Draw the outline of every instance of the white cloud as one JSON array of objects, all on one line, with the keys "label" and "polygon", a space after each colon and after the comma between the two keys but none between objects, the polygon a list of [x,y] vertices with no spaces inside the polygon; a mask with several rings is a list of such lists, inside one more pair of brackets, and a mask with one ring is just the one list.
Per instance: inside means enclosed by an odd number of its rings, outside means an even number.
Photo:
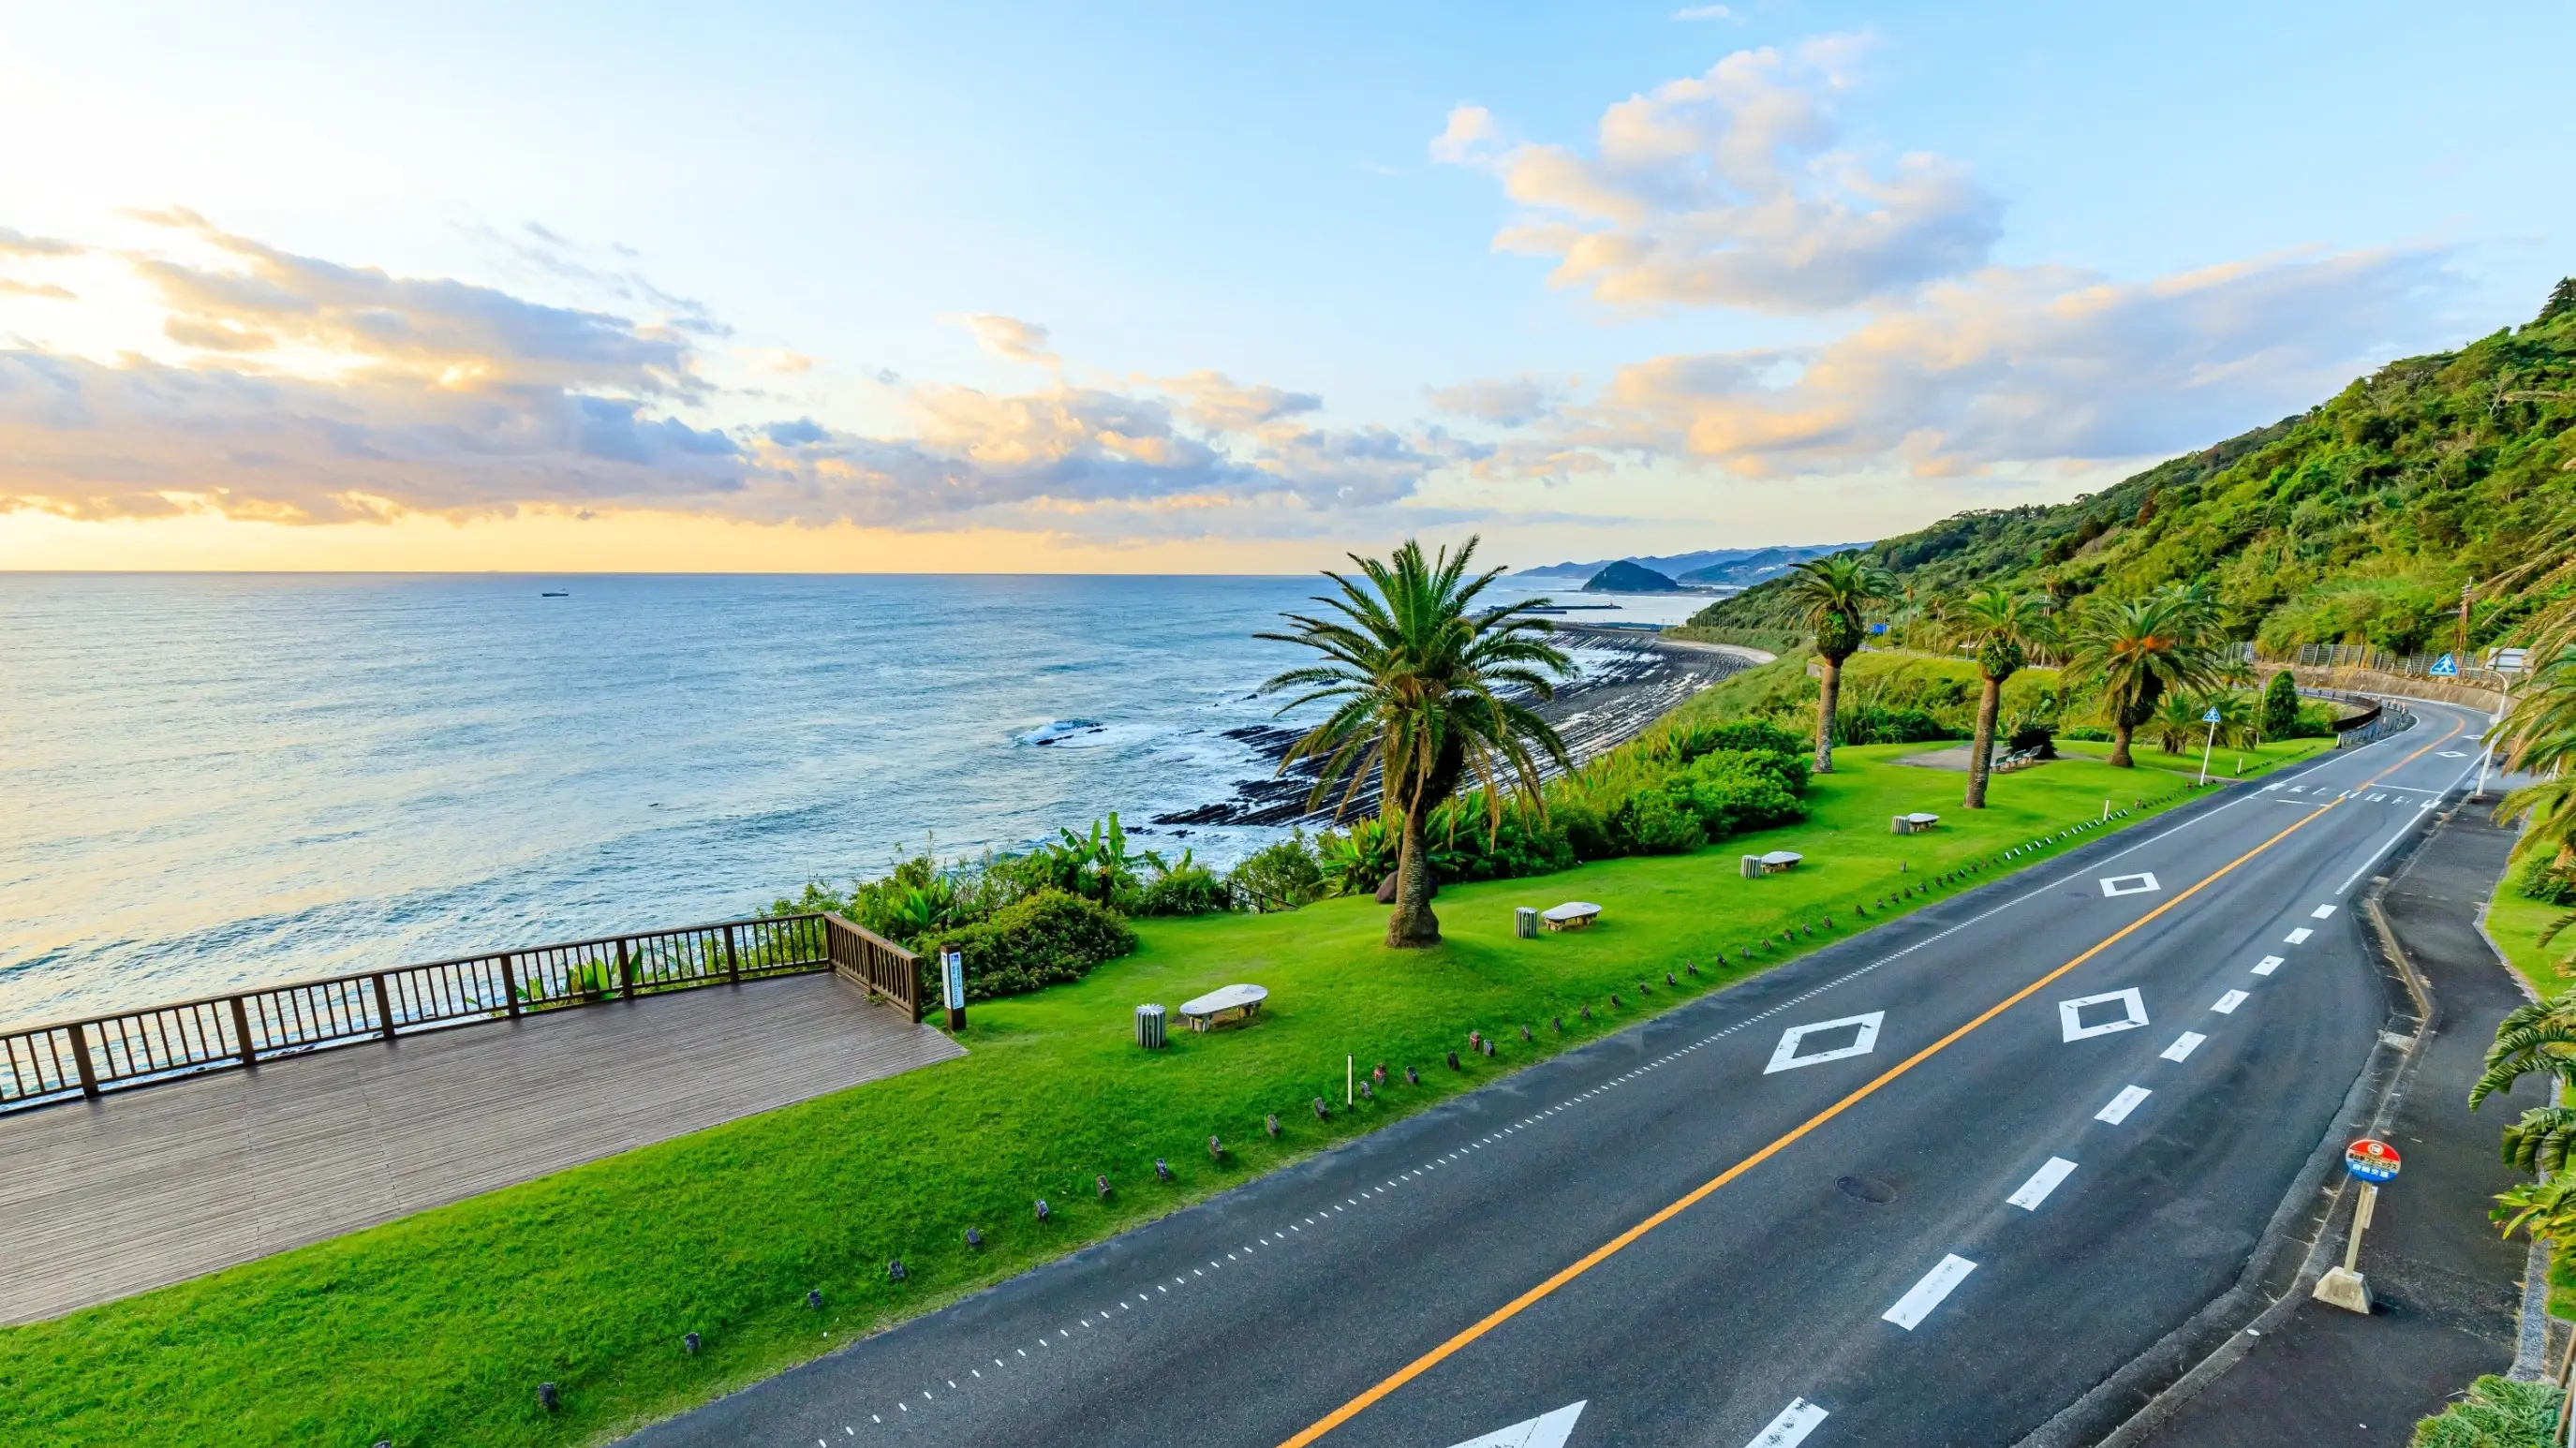
[{"label": "white cloud", "polygon": [[2415,250],[2287,254],[2128,284],[2058,268],[1991,269],[1926,289],[1916,306],[1879,315],[1844,336],[1816,346],[1666,356],[1622,368],[1598,398],[1507,457],[1560,457],[1568,451],[1690,459],[1750,477],[1851,472],[1896,465],[1926,477],[2025,464],[2133,460],[2197,447],[2312,404],[2399,347],[2421,344],[2434,303],[2452,286],[2445,252]]},{"label": "white cloud", "polygon": [[1468,417],[1505,427],[1523,427],[1551,413],[1563,393],[1556,384],[1523,375],[1515,378],[1479,380],[1431,390],[1428,398],[1437,410],[1456,416]]},{"label": "white cloud", "polygon": [[1059,359],[1048,347],[1049,333],[1047,328],[1004,315],[986,313],[963,314],[952,319],[967,329],[985,351],[1009,360],[1054,366]]},{"label": "white cloud", "polygon": [[1826,311],[1893,295],[1980,266],[2000,231],[2000,205],[1960,164],[1925,152],[1879,161],[1843,146],[1833,98],[1849,87],[1862,37],[1828,35],[1781,50],[1768,47],[1731,53],[1701,76],[1677,80],[1606,108],[1590,156],[1560,145],[1509,141],[1495,118],[1481,107],[1459,106],[1430,148],[1433,158],[1493,173],[1522,213],[1495,236],[1495,249],[1556,259],[1549,283],[1626,308],[1715,305],[1782,313]]},{"label": "white cloud", "polygon": [[1671,18],[1676,21],[1735,20],[1739,18],[1727,5],[1715,4],[1686,7],[1673,12]]}]

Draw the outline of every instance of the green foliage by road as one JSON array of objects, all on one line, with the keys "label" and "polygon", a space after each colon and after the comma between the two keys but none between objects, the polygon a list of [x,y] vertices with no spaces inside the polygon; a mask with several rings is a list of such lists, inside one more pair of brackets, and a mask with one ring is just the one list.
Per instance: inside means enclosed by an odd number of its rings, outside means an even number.
[{"label": "green foliage by road", "polygon": [[[2576,310],[2563,309],[2451,351],[2392,362],[2309,411],[2172,460],[2070,504],[1973,511],[1872,546],[1869,557],[1896,573],[1915,609],[1994,580],[2068,599],[2095,592],[2135,598],[2174,581],[2207,585],[2220,606],[2225,634],[2279,650],[2310,642],[2363,642],[2402,652],[2449,645],[2461,586],[2496,578],[2533,558],[2576,507]],[[1776,580],[1710,606],[1691,623],[1715,631],[1792,628],[1801,610]],[[2547,590],[2500,589],[2476,601],[2469,630],[2472,647],[2490,644],[2565,590],[2564,583]]]},{"label": "green foliage by road", "polygon": [[[1392,961],[1381,944],[1385,910],[1364,898],[1327,900],[1293,913],[1133,920],[1140,948],[1074,982],[974,1008],[965,1058],[817,1099],[45,1324],[0,1330],[0,1442],[56,1445],[565,1444],[589,1442],[714,1396],[1554,1052],[1851,932],[1857,906],[1890,898],[1880,917],[1913,908],[1945,873],[2094,818],[2107,794],[2121,803],[2181,784],[2074,760],[1996,779],[1989,810],[1965,818],[1947,807],[1960,775],[1891,763],[1919,745],[1843,749],[1836,774],[1810,786],[1806,822],[1699,853],[1608,861],[1540,879],[1463,884],[1442,891],[1447,943]],[[1158,1055],[1129,1044],[1131,1006],[1175,1002],[1238,979],[1268,985],[1273,997],[1258,1026],[1176,1039]],[[1510,908],[1570,898],[1607,907],[1595,930],[1522,941],[1510,936]],[[1396,1082],[1354,1111],[1339,1108],[1345,1056],[1390,1063]],[[1741,880],[1737,851],[1797,848],[1809,861],[1791,876]],[[1450,1074],[1441,1061],[1474,1028],[1501,1036],[1501,1056]],[[1917,808],[1944,814],[1940,832],[1893,837],[1886,819]],[[561,1384],[563,1411],[551,1419],[535,1403],[538,1381]],[[2061,842],[1972,877],[2047,859]],[[530,1101],[529,1130],[545,1130],[545,1102]],[[704,1334],[703,1355],[682,1353],[682,1333]],[[1319,1094],[1337,1105],[1327,1122],[1307,1108]],[[1425,1068],[1421,1087],[1400,1085],[1405,1064]],[[1260,1125],[1274,1111],[1285,1129],[1274,1143]],[[1116,1187],[1105,1203],[1090,1186],[1101,1173]]]}]

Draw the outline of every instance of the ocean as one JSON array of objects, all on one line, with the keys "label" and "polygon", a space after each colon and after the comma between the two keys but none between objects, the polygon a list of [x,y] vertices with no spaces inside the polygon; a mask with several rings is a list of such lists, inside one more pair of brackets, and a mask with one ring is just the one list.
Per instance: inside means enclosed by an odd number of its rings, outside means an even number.
[{"label": "ocean", "polygon": [[[21,1024],[478,950],[741,916],[815,878],[843,883],[929,845],[943,856],[1016,849],[1116,809],[1146,846],[1228,864],[1278,831],[1141,823],[1223,798],[1270,765],[1226,732],[1272,719],[1256,687],[1299,653],[1252,637],[1316,591],[1314,577],[593,576],[88,575],[0,574],[0,1023]],[[1619,599],[1621,613],[1576,618],[1670,623],[1702,599]]]}]

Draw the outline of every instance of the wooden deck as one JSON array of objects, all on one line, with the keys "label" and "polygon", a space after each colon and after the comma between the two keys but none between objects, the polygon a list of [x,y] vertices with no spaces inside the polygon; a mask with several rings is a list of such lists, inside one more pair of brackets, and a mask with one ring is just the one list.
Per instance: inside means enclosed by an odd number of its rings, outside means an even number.
[{"label": "wooden deck", "polygon": [[0,1118],[0,1234],[9,1267],[0,1276],[0,1324],[39,1320],[371,1225],[640,1146],[963,1054],[955,1042],[828,973],[750,982],[359,1046]]}]

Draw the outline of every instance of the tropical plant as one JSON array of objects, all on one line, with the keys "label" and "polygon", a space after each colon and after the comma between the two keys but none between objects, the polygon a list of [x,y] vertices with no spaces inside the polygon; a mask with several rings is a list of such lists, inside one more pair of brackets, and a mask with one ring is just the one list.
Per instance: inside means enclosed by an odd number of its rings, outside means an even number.
[{"label": "tropical plant", "polygon": [[1843,662],[1862,645],[1867,613],[1873,604],[1885,602],[1900,590],[1892,574],[1859,551],[1848,551],[1795,564],[1786,579],[1785,599],[1811,631],[1822,674],[1816,717],[1813,769],[1816,774],[1829,773]]},{"label": "tropical plant", "polygon": [[2170,585],[2133,600],[2097,599],[2079,612],[2072,633],[2070,673],[2098,694],[2106,721],[2111,725],[2113,748],[2106,762],[2115,767],[2134,768],[2130,750],[2134,730],[2154,718],[2165,694],[2202,688],[2212,676],[2214,660],[2210,637],[2215,613],[2204,592],[2191,586]]},{"label": "tropical plant", "polygon": [[2498,1024],[2479,1078],[2473,1085],[2467,1103],[2475,1111],[2491,1093],[2510,1090],[2521,1077],[2537,1073],[2561,1081],[2576,1082],[2576,988],[2548,1000],[2527,1003],[2508,1013]]},{"label": "tropical plant", "polygon": [[1982,685],[1973,730],[1964,808],[1984,809],[2004,683],[2027,664],[2032,653],[2054,641],[2047,598],[2042,595],[1991,587],[1975,592],[1948,610],[1948,618],[1974,652]]},{"label": "tropical plant", "polygon": [[2501,1155],[2504,1163],[2534,1176],[2557,1176],[2564,1168],[2570,1146],[2576,1144],[2576,1106],[2544,1106],[2527,1109],[2518,1122],[2503,1128]]},{"label": "tropical plant", "polygon": [[2490,1220],[2499,1224],[2503,1235],[2509,1237],[2519,1230],[2535,1240],[2560,1241],[2576,1240],[2576,1176],[2563,1175],[2552,1179],[2519,1184],[2496,1195],[2496,1206],[2490,1210]]},{"label": "tropical plant", "polygon": [[1146,854],[1128,852],[1127,838],[1116,812],[1112,811],[1104,821],[1095,819],[1087,836],[1059,827],[1059,840],[1039,846],[1032,856],[1042,864],[1054,887],[1114,909],[1133,898],[1140,885],[1140,868],[1150,864]]},{"label": "tropical plant", "polygon": [[1156,852],[1145,851],[1144,858],[1155,874],[1137,894],[1134,913],[1146,916],[1181,916],[1214,913],[1228,908],[1231,892],[1227,882],[1207,867],[1196,863],[1190,850],[1185,849],[1177,862],[1168,862]]},{"label": "tropical plant", "polygon": [[1544,701],[1573,669],[1566,655],[1542,638],[1552,626],[1532,611],[1543,599],[1480,607],[1477,600],[1504,570],[1467,573],[1479,540],[1472,537],[1453,554],[1444,548],[1427,560],[1417,541],[1407,540],[1385,562],[1351,555],[1366,583],[1326,571],[1339,593],[1314,599],[1339,617],[1285,614],[1294,631],[1258,636],[1312,648],[1327,661],[1283,672],[1261,686],[1264,693],[1299,691],[1279,712],[1330,700],[1332,711],[1293,744],[1281,764],[1319,760],[1310,808],[1341,791],[1336,813],[1352,804],[1374,777],[1380,788],[1380,814],[1400,823],[1395,900],[1386,935],[1390,948],[1437,945],[1440,929],[1428,903],[1432,884],[1426,828],[1431,812],[1469,779],[1484,792],[1491,828],[1499,830],[1506,793],[1537,794],[1541,754],[1561,767],[1570,763],[1563,740],[1522,698]]},{"label": "tropical plant", "polygon": [[1379,884],[1397,869],[1398,838],[1381,817],[1371,816],[1358,819],[1342,830],[1325,832],[1316,839],[1316,852],[1320,876],[1330,895],[1349,895],[1375,892]]}]

